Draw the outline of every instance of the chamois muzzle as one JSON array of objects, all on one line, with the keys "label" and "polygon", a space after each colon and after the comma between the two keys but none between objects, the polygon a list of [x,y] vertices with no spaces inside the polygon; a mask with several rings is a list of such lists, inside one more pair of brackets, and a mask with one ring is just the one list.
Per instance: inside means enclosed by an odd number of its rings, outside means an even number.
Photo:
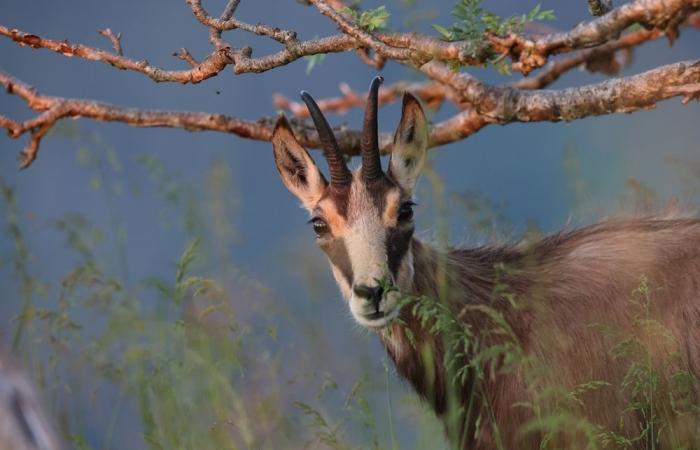
[{"label": "chamois muzzle", "polygon": [[373,181],[383,176],[379,151],[378,138],[377,109],[378,111],[378,93],[379,87],[383,81],[382,76],[376,76],[371,83],[365,111],[361,143],[362,167],[362,175],[365,181]]},{"label": "chamois muzzle", "polygon": [[343,187],[349,185],[352,180],[352,175],[341,153],[333,132],[331,128],[320,109],[309,93],[305,91],[301,91],[301,97],[308,109],[317,131],[322,145],[324,156],[328,164],[330,173],[330,184],[334,187]]}]

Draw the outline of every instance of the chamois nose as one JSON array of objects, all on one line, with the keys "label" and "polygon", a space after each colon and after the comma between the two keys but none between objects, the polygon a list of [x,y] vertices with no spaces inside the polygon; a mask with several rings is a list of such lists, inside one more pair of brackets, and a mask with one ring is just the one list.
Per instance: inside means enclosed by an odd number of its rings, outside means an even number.
[{"label": "chamois nose", "polygon": [[370,302],[377,312],[379,312],[379,305],[381,301],[384,290],[382,286],[376,286],[372,287],[364,285],[355,285],[353,289],[355,294],[359,297],[364,298]]}]

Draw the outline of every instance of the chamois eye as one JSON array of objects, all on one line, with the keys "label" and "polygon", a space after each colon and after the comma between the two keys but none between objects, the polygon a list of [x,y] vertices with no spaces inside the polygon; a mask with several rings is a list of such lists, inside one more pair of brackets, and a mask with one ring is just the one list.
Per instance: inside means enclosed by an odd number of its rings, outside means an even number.
[{"label": "chamois eye", "polygon": [[398,222],[407,222],[413,219],[413,206],[416,204],[410,201],[407,201],[402,204],[399,209],[398,216]]},{"label": "chamois eye", "polygon": [[324,220],[320,218],[316,217],[317,218],[313,218],[309,221],[312,225],[317,238],[323,237],[324,235],[328,234],[329,230],[328,224]]}]

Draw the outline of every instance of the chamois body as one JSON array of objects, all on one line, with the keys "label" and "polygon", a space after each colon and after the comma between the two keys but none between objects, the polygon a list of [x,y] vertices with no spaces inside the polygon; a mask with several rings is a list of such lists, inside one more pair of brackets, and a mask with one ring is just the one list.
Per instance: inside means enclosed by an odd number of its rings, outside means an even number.
[{"label": "chamois body", "polygon": [[[535,355],[546,367],[545,379],[569,390],[594,381],[608,383],[579,396],[582,403],[572,408],[591,423],[629,438],[639,435],[646,419],[633,410],[622,384],[631,362],[611,351],[618,342],[605,330],[618,332],[622,338],[634,333],[635,321],[647,317],[658,322],[665,336],[649,333],[638,337],[645,340],[653,368],[671,378],[676,373],[689,373],[700,380],[700,220],[694,219],[614,219],[573,231],[561,232],[533,244],[456,249],[441,253],[416,239],[412,241],[415,274],[411,294],[440,299],[459,320],[479,334],[493,329],[493,321],[471,306],[480,305],[497,310],[506,319],[526,355]],[[447,416],[451,401],[468,411],[471,402],[471,417],[459,412],[454,419],[458,426],[447,433],[464,449],[521,449],[540,448],[543,431],[523,433],[524,427],[536,419],[534,412],[523,404],[533,404],[537,386],[532,386],[524,367],[516,367],[512,370],[487,372],[482,380],[482,391],[476,391],[476,380],[470,379],[452,391],[445,361],[443,336],[430,332],[408,305],[401,310],[401,321],[380,335],[399,372],[443,419]],[[697,422],[685,423],[679,419],[674,438],[684,445],[696,445]],[[573,431],[567,435],[554,437],[560,448],[584,448],[586,441],[580,432]],[[669,433],[662,433],[655,448],[669,448],[672,443],[664,440]],[[668,395],[658,398],[659,410],[671,408]],[[498,294],[498,290],[515,295],[517,307]],[[649,439],[641,439],[634,448],[652,448]],[[640,282],[648,285],[648,294],[639,292]],[[448,289],[441,291],[441,272]],[[506,267],[506,275],[497,273],[496,267]],[[482,422],[479,428],[475,422],[480,415]],[[692,400],[698,400],[694,385]],[[469,364],[468,357],[460,363]]]},{"label": "chamois body", "polygon": [[329,125],[309,93],[301,92],[320,137],[331,178],[328,182],[306,150],[300,145],[286,119],[280,117],[272,136],[275,163],[284,184],[310,213],[317,244],[326,254],[339,288],[356,322],[378,334],[400,373],[431,406],[444,423],[449,440],[456,449],[667,448],[698,448],[700,364],[700,220],[675,218],[617,219],[523,244],[438,251],[414,238],[412,196],[429,147],[429,125],[419,100],[405,93],[401,116],[394,138],[387,171],[382,170],[377,131],[378,76],[370,86],[361,141],[362,166],[354,172],[348,168]]}]

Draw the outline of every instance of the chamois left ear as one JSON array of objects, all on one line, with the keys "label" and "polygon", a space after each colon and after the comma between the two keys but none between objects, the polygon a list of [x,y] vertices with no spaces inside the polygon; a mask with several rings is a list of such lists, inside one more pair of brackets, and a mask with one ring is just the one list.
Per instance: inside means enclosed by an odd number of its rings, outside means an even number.
[{"label": "chamois left ear", "polygon": [[404,94],[401,119],[395,134],[389,166],[389,174],[405,191],[412,192],[426,160],[429,135],[428,131],[429,126],[420,102],[410,93]]}]

